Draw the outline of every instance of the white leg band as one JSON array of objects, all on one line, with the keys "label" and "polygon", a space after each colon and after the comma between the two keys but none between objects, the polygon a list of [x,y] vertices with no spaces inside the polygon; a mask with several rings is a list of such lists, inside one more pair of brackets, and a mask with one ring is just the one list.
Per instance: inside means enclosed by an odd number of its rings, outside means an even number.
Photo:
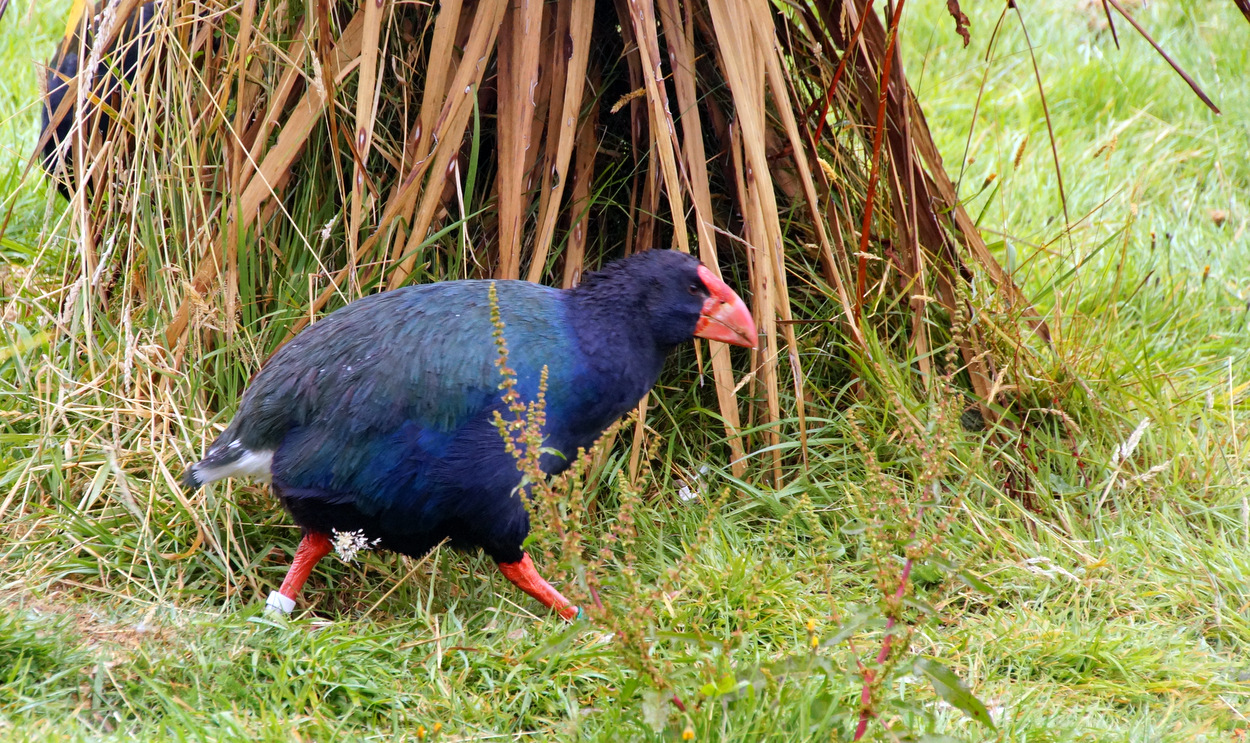
[{"label": "white leg band", "polygon": [[296,601],[276,591],[272,591],[269,595],[266,602],[266,610],[274,610],[284,615],[288,615],[295,609]]}]

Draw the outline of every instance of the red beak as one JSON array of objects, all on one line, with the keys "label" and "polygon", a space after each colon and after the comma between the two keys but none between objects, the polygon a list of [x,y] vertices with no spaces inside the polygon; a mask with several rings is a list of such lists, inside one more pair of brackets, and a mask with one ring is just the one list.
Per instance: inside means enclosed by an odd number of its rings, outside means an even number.
[{"label": "red beak", "polygon": [[694,335],[703,338],[756,349],[758,335],[750,310],[740,297],[723,281],[715,276],[706,266],[700,265],[696,271],[711,295],[704,303],[699,320],[696,325]]}]

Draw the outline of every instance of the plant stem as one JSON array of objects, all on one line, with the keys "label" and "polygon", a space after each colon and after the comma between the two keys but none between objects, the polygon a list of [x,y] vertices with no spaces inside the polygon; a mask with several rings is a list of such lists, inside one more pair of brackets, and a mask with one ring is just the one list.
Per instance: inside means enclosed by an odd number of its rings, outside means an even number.
[{"label": "plant stem", "polygon": [[[871,690],[874,679],[874,674],[872,670],[866,670],[861,695],[861,714],[853,740],[857,741],[861,739],[866,731],[869,720],[874,716],[871,710]],[[891,648],[893,636],[891,632],[897,622],[896,617],[890,616],[887,621],[885,638],[877,657],[878,666],[883,665],[888,658]],[[900,602],[905,593],[907,584],[914,562],[912,558],[907,558],[895,594],[895,599]]]}]

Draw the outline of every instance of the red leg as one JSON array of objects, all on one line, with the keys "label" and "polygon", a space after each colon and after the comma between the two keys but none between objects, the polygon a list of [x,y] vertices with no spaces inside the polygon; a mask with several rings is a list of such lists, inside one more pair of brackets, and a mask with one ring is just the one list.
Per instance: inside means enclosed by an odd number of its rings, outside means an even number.
[{"label": "red leg", "polygon": [[267,605],[289,614],[303,586],[316,564],[333,550],[331,541],[325,534],[310,532],[304,535],[299,545],[291,566],[278,592],[270,595]]},{"label": "red leg", "polygon": [[505,577],[525,592],[559,614],[562,618],[571,621],[577,618],[581,613],[579,608],[574,606],[543,578],[538,574],[530,557],[524,552],[520,561],[512,563],[498,563],[499,568]]}]

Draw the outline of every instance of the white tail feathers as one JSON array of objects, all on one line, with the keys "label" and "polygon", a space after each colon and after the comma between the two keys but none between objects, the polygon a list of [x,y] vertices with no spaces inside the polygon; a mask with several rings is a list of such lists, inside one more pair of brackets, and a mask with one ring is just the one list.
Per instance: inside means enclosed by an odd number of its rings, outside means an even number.
[{"label": "white tail feathers", "polygon": [[270,450],[253,451],[236,449],[231,451],[229,457],[214,456],[212,452],[203,460],[189,468],[182,478],[183,484],[193,489],[212,482],[231,477],[252,477],[266,482],[270,480],[272,460],[274,452]]}]

